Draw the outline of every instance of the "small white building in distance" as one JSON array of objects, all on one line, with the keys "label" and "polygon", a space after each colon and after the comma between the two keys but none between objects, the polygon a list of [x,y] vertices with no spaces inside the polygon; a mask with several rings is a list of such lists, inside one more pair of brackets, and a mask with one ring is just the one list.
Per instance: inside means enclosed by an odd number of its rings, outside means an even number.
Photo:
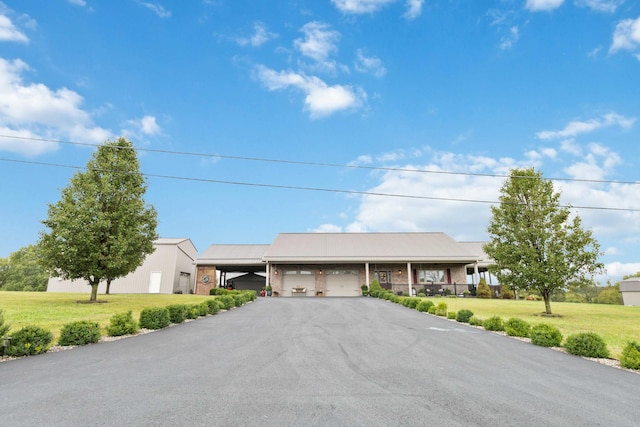
[{"label": "small white building in distance", "polygon": [[623,302],[625,306],[640,306],[640,277],[633,277],[620,282],[620,290],[622,294],[623,298]]}]

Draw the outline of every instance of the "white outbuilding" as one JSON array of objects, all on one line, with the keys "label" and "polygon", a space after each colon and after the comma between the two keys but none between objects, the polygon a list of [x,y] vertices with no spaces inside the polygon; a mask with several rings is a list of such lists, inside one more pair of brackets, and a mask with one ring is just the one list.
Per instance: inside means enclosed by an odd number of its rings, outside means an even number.
[{"label": "white outbuilding", "polygon": [[640,306],[640,277],[633,277],[620,282],[620,289],[623,298],[623,302],[625,306]]},{"label": "white outbuilding", "polygon": [[[126,276],[112,281],[109,293],[118,294],[142,294],[146,293],[157,294],[188,293],[194,293],[195,262],[197,255],[197,250],[189,238],[160,238],[154,242],[154,252],[148,255],[142,265]],[[90,292],[91,288],[85,280],[64,280],[53,276],[48,282],[47,292]],[[106,282],[101,282],[97,293],[104,293],[106,289]]]}]

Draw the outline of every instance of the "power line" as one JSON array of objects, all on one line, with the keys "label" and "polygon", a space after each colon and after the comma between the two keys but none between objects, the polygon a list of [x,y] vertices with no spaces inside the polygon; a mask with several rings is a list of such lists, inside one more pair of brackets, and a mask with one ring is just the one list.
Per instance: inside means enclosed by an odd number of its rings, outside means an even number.
[{"label": "power line", "polygon": [[[377,171],[423,173],[432,174],[498,178],[511,178],[511,175],[499,174],[445,171],[422,169],[415,169],[395,167],[372,166],[349,164],[341,164],[322,162],[316,162],[266,158],[258,157],[238,156],[218,154],[154,149],[134,147],[133,150],[141,152],[211,158],[272,163],[289,164],[295,165],[351,169],[357,169]],[[552,181],[577,182],[604,184],[640,185],[639,181],[627,181],[584,179],[572,178],[544,177],[544,179]],[[5,135],[0,134],[0,138],[4,138],[56,143],[80,146],[85,146],[97,148],[102,144],[97,144],[69,141],[40,138]],[[523,176],[522,178],[535,178],[533,177]]]},{"label": "power line", "polygon": [[[200,178],[158,174],[140,173],[146,177],[187,181],[253,187],[322,192],[367,196],[390,197],[410,199],[441,201],[473,203],[486,204],[499,204],[500,202],[485,200],[425,196],[376,192],[312,187],[258,183]],[[83,170],[85,167],[52,163],[0,158],[0,161],[25,164]],[[635,212],[640,212],[640,209],[587,206],[579,206],[561,205],[561,208],[612,211]]]}]

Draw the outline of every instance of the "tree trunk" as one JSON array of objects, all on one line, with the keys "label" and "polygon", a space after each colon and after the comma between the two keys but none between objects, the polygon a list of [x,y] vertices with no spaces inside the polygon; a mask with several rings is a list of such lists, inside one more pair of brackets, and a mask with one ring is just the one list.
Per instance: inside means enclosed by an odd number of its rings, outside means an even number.
[{"label": "tree trunk", "polygon": [[99,282],[94,283],[92,282],[90,283],[91,287],[91,291],[90,302],[95,302],[97,299],[97,294]]},{"label": "tree trunk", "polygon": [[110,291],[110,289],[111,279],[107,279],[106,284],[106,290],[105,295],[109,295]]},{"label": "tree trunk", "polygon": [[551,315],[552,313],[550,303],[550,293],[543,293],[542,295],[544,300],[545,306],[545,310],[547,315]]}]

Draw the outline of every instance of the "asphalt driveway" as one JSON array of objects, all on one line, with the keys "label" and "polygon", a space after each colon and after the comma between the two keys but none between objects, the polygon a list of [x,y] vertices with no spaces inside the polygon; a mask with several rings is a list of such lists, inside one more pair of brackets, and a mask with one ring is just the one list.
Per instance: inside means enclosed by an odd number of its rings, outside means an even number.
[{"label": "asphalt driveway", "polygon": [[262,298],[241,308],[138,337],[0,363],[0,425],[112,426],[133,425],[158,426],[251,426],[541,426],[637,426],[640,421],[640,375],[620,370],[425,314],[381,300],[369,298]]}]

